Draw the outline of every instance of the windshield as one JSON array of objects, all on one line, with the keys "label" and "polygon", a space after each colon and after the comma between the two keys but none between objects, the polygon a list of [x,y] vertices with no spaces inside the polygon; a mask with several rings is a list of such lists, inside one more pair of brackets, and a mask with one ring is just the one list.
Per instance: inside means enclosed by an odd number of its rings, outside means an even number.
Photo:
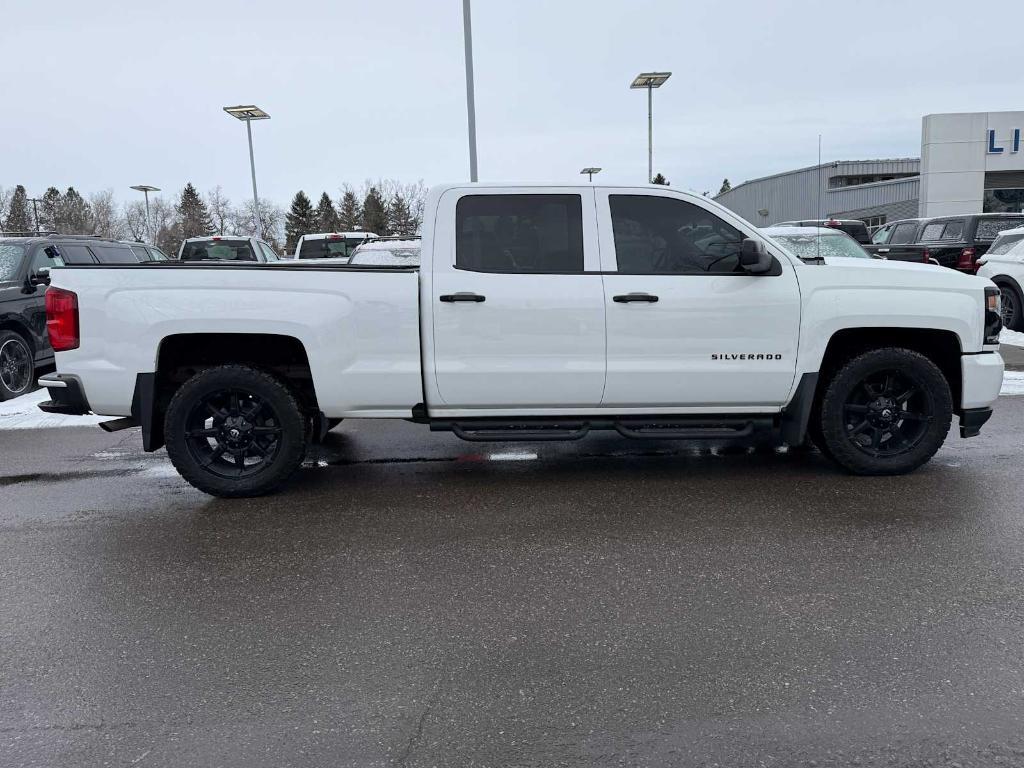
[{"label": "windshield", "polygon": [[258,261],[248,240],[232,240],[222,239],[215,241],[197,241],[184,243],[181,255],[181,261],[201,261],[205,260],[226,261]]},{"label": "windshield", "polygon": [[16,279],[21,263],[21,259],[25,252],[25,247],[20,245],[0,243],[0,281],[12,281]]},{"label": "windshield", "polygon": [[819,237],[813,234],[807,235],[773,235],[774,238],[801,259],[811,259],[819,257],[871,258],[869,254],[855,241],[846,235],[824,234]]}]

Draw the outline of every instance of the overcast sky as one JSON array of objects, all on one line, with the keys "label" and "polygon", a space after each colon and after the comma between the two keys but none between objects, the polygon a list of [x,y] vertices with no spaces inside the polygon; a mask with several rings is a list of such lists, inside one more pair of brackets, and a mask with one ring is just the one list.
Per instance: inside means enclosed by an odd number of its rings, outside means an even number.
[{"label": "overcast sky", "polygon": [[[23,183],[34,196],[50,185],[91,192],[111,187],[125,200],[132,184],[149,183],[174,192],[190,180],[203,192],[219,183],[235,201],[251,194],[244,126],[221,111],[226,104],[257,103],[273,118],[253,125],[260,195],[285,204],[300,187],[312,196],[373,177],[432,183],[468,179],[461,0],[385,0],[313,2],[302,0],[176,0],[172,3],[99,0],[4,0],[0,21],[0,104],[0,187]],[[829,2],[634,0],[473,0],[480,180],[575,181],[584,165],[602,166],[601,182],[638,183],[646,176],[646,96],[627,87],[638,71],[671,70],[674,76],[655,96],[655,167],[681,188],[717,191],[723,177],[738,181],[816,163],[817,134],[824,134],[824,160],[918,156],[922,115],[934,112],[1022,109],[1018,25],[1008,5],[995,9],[964,2]]]}]

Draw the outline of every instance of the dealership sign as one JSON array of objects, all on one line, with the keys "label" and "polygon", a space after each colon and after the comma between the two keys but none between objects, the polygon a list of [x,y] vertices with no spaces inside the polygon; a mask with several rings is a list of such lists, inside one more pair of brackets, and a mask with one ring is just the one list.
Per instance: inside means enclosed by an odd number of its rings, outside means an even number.
[{"label": "dealership sign", "polygon": [[[996,143],[996,131],[991,128],[988,132],[987,154],[1000,154],[1004,152],[1005,147]],[[1020,127],[1013,129],[1010,153],[1016,153],[1020,150],[1021,131]]]}]

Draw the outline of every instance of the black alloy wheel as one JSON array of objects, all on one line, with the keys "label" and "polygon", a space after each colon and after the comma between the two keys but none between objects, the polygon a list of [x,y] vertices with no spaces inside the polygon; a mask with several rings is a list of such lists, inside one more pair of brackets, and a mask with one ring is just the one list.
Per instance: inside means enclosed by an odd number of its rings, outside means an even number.
[{"label": "black alloy wheel", "polygon": [[1002,327],[1011,330],[1019,330],[1022,323],[1022,314],[1021,300],[1016,291],[1011,286],[1001,285],[1000,289],[1001,311]]},{"label": "black alloy wheel", "polygon": [[930,394],[921,383],[916,381],[907,373],[895,370],[885,370],[871,373],[851,390],[843,407],[846,434],[851,443],[860,450],[875,458],[896,456],[909,452],[920,443],[934,416],[934,405]]},{"label": "black alloy wheel", "polygon": [[252,392],[237,387],[213,391],[195,402],[187,418],[185,437],[189,453],[199,466],[220,477],[234,479],[248,477],[263,471],[272,463],[280,450],[282,429],[280,417],[268,401]]},{"label": "black alloy wheel", "polygon": [[16,333],[9,332],[0,334],[0,400],[13,398],[25,393],[30,389],[33,382],[34,364],[32,352],[26,341]]}]

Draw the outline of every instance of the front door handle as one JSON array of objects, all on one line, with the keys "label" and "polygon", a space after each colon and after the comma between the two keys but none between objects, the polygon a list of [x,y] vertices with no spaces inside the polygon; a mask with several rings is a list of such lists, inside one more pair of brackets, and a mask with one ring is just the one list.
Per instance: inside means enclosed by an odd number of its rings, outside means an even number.
[{"label": "front door handle", "polygon": [[464,302],[472,302],[477,303],[484,302],[486,297],[472,292],[458,292],[453,294],[445,294],[440,296],[440,301],[445,303]]},{"label": "front door handle", "polygon": [[631,303],[635,302],[654,303],[659,301],[659,297],[648,293],[633,292],[626,294],[613,296],[613,301],[617,303]]}]

